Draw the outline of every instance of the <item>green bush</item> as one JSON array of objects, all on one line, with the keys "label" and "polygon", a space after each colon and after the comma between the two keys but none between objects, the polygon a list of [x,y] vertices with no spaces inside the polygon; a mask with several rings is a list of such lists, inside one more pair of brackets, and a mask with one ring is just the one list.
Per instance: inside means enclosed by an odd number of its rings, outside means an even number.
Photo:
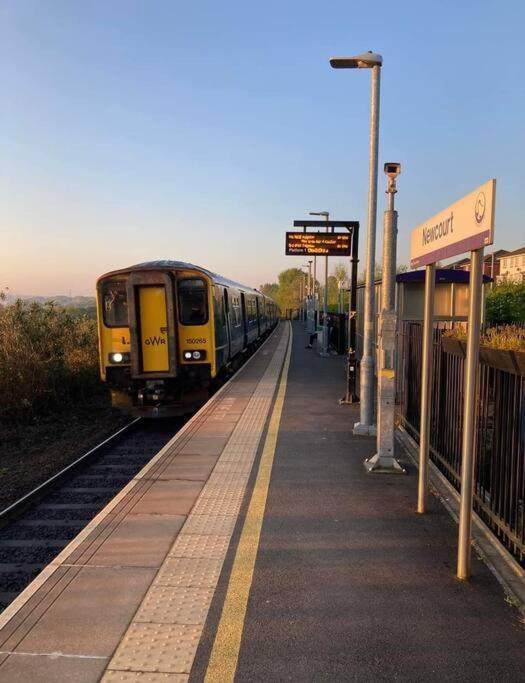
[{"label": "green bush", "polygon": [[101,388],[98,373],[98,351],[96,321],[84,316],[77,317],[67,310],[52,304],[26,303],[19,301],[10,305],[0,305],[0,421],[23,422],[35,416],[66,406],[70,400],[84,398],[98,392]]},{"label": "green bush", "polygon": [[494,287],[487,296],[486,301],[486,318],[489,323],[498,325],[525,322],[525,284],[507,283],[503,283]]}]

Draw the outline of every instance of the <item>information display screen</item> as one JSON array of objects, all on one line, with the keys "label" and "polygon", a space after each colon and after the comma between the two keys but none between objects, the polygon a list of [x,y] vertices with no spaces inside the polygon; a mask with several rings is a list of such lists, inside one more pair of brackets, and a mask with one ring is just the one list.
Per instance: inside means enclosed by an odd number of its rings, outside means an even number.
[{"label": "information display screen", "polygon": [[323,256],[350,256],[351,252],[351,233],[318,233],[296,232],[286,232],[286,255]]}]

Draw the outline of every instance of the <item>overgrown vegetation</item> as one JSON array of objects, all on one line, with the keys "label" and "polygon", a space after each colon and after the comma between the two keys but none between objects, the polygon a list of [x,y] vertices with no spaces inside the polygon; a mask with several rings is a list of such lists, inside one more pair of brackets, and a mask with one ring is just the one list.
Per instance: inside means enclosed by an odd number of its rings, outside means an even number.
[{"label": "overgrown vegetation", "polygon": [[[277,302],[283,314],[289,309],[296,310],[302,305],[301,297],[302,287],[301,282],[305,282],[305,272],[298,268],[290,268],[279,273],[278,278],[278,283],[268,283],[261,285],[260,289]],[[334,270],[334,274],[328,277],[328,310],[333,312],[337,311],[339,296],[339,283],[348,278],[346,267],[342,264],[337,264]],[[322,286],[317,277],[317,290],[322,297]],[[318,276],[320,272],[319,268],[324,268],[324,266],[318,259]],[[345,291],[345,301],[348,302],[348,296]]]},{"label": "overgrown vegetation", "polygon": [[[525,327],[516,324],[514,325],[506,325],[494,327],[489,327],[482,335],[480,339],[480,344],[492,348],[504,350],[525,351]],[[445,337],[463,340],[467,339],[467,329],[461,325],[452,329],[446,330],[443,335]]]},{"label": "overgrown vegetation", "polygon": [[[283,314],[288,310],[297,310],[301,305],[301,281],[304,282],[305,272],[299,268],[290,268],[279,273],[277,283],[267,283],[260,286],[261,291],[276,301],[279,305]],[[344,293],[345,311],[348,306],[348,294],[346,286],[350,279],[349,269],[343,261],[333,264],[332,273],[328,278],[328,310],[335,313],[338,309],[340,284],[345,287]],[[323,284],[318,280],[324,272],[324,262],[321,256],[317,263],[317,279],[316,288],[322,300],[324,280]],[[382,265],[376,264],[375,280],[380,280],[382,276]],[[407,272],[407,266],[399,264],[396,273]],[[357,284],[363,284],[365,280],[364,273],[360,273]]]},{"label": "overgrown vegetation", "polygon": [[10,304],[0,302],[0,421],[4,423],[20,423],[67,406],[73,401],[86,398],[100,392],[102,387],[98,374],[98,353],[96,321],[85,316],[51,303],[27,303],[20,301]]},{"label": "overgrown vegetation", "polygon": [[492,324],[497,325],[525,322],[525,284],[509,283],[500,284],[494,287],[488,294],[486,300],[486,313],[487,321]]}]

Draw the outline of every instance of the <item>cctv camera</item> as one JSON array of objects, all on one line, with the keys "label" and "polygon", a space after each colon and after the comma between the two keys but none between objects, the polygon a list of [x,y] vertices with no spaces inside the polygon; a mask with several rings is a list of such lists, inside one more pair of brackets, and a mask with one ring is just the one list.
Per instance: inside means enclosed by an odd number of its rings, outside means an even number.
[{"label": "cctv camera", "polygon": [[396,178],[400,174],[401,170],[401,164],[396,162],[388,162],[384,164],[384,171],[386,175],[390,178]]}]

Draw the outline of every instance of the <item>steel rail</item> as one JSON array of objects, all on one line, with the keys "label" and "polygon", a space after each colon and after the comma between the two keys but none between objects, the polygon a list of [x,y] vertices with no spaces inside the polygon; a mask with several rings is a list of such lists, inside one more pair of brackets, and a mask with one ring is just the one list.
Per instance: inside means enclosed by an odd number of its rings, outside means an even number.
[{"label": "steel rail", "polygon": [[25,510],[42,496],[75,471],[81,466],[100,454],[108,445],[112,444],[138,424],[144,418],[138,417],[126,425],[100,443],[89,450],[81,456],[61,470],[16,501],[0,512],[0,528],[4,526]]}]

